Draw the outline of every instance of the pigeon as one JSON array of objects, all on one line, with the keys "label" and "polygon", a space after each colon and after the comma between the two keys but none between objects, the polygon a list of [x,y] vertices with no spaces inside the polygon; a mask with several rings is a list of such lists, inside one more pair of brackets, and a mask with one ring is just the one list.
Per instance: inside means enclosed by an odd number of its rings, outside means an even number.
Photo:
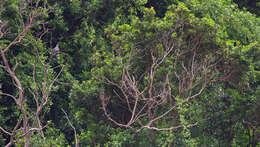
[{"label": "pigeon", "polygon": [[57,44],[53,50],[52,59],[55,60],[56,60],[56,56],[59,52],[60,50],[58,44]]}]

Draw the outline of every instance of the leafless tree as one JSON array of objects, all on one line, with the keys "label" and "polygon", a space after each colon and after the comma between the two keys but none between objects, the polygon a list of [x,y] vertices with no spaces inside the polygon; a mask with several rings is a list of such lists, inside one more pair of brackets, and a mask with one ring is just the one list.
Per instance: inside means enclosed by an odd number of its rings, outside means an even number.
[{"label": "leafless tree", "polygon": [[[0,52],[2,60],[1,66],[11,78],[16,88],[18,95],[9,93],[5,93],[1,92],[5,97],[13,99],[16,105],[18,110],[21,112],[21,116],[18,117],[17,122],[15,126],[12,130],[8,130],[0,126],[0,130],[4,133],[10,135],[10,142],[5,146],[9,147],[18,142],[21,138],[25,138],[24,146],[28,147],[30,143],[30,138],[34,132],[40,132],[42,137],[45,138],[43,130],[46,126],[43,125],[41,121],[41,116],[44,109],[50,100],[50,93],[52,90],[54,84],[62,73],[64,66],[54,67],[60,69],[57,75],[49,76],[53,70],[50,65],[50,64],[40,57],[42,56],[38,49],[39,48],[38,44],[42,39],[42,37],[49,31],[45,26],[45,22],[41,19],[42,15],[48,11],[47,7],[43,1],[39,0],[32,0],[30,1],[21,1],[18,9],[18,13],[20,21],[17,24],[19,31],[15,33],[16,32],[11,32],[8,26],[8,22],[0,22],[0,39],[4,38],[7,34],[16,34],[16,36],[10,43],[6,44],[0,44]],[[6,57],[12,53],[12,49],[17,45],[32,45],[34,54],[35,54],[38,60],[32,63],[33,74],[32,72],[33,77],[31,82],[34,87],[29,87],[22,83],[23,78],[19,77],[16,71],[19,67],[20,63],[18,59],[13,55],[13,57],[16,61],[16,64],[12,64],[9,60],[10,56]],[[42,31],[38,34],[34,35],[34,38],[37,43],[33,43],[32,40],[27,39],[26,36],[31,29],[37,25],[42,25]],[[34,108],[28,108],[28,100],[34,100],[35,104]],[[28,91],[31,97],[27,97],[29,96]]]}]

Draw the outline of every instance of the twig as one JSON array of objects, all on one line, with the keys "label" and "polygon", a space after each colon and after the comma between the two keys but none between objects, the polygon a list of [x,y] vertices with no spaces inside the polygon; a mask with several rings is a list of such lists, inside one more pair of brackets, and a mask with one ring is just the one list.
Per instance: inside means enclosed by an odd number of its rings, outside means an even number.
[{"label": "twig", "polygon": [[76,128],[73,126],[67,114],[63,108],[61,109],[65,115],[66,118],[69,123],[69,124],[73,130],[74,131],[75,143],[75,147],[79,147],[79,142],[78,141]]}]

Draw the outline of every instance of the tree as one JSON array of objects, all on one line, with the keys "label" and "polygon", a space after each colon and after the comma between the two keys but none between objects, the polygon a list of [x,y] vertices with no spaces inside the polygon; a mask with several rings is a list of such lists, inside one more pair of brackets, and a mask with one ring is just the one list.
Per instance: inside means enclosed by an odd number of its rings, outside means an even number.
[{"label": "tree", "polygon": [[[68,145],[91,146],[259,146],[259,117],[258,113],[259,103],[260,64],[259,33],[260,21],[253,13],[258,14],[257,7],[251,0],[244,1],[222,0],[115,0],[14,0],[8,1],[4,0],[0,5],[0,21],[1,31],[0,46],[2,50],[0,61],[0,93],[0,124],[1,128],[0,139],[0,146],[10,143],[19,146],[64,146]],[[60,50],[56,60],[51,59],[52,50],[58,42]],[[22,88],[18,89],[19,81]],[[243,6],[249,8],[240,10]]]},{"label": "tree", "polygon": [[[207,86],[207,85],[216,80],[227,78],[232,71],[226,71],[227,73],[222,72],[218,67],[225,59],[225,53],[220,49],[226,46],[216,41],[216,34],[219,30],[212,24],[210,19],[204,18],[200,19],[189,13],[191,11],[181,3],[177,6],[172,5],[165,17],[161,19],[156,17],[153,8],[145,10],[143,19],[141,20],[133,16],[130,24],[114,25],[107,29],[111,39],[115,53],[104,57],[104,63],[99,64],[102,59],[96,59],[97,65],[102,67],[96,69],[95,75],[101,75],[100,79],[102,78],[107,86],[104,86],[104,91],[100,93],[100,98],[102,102],[102,107],[107,118],[119,126],[133,129],[136,133],[144,129],[161,130],[170,130],[180,128],[184,126],[195,126],[197,121],[186,125],[180,113],[180,109],[184,109],[184,105],[189,105],[193,99],[200,95]],[[121,106],[124,111],[114,108],[116,103]],[[120,115],[125,115],[125,119],[110,115]],[[162,120],[166,123],[162,128],[162,123],[158,123],[158,120]],[[94,58],[103,57],[98,55]]]},{"label": "tree", "polygon": [[260,10],[259,12],[260,5],[259,1],[252,0],[248,0],[242,1],[234,0],[235,4],[236,2],[240,8],[245,8],[252,13],[255,13],[258,17],[260,14]]},{"label": "tree", "polygon": [[[57,80],[63,70],[64,65],[59,65],[55,67],[51,67],[52,60],[48,60],[46,54],[47,52],[42,41],[42,38],[48,30],[44,18],[50,10],[47,7],[47,3],[39,0],[27,2],[28,1],[10,2],[1,3],[2,6],[10,7],[15,18],[13,19],[8,18],[7,14],[11,11],[7,9],[2,12],[5,17],[1,20],[0,27],[0,36],[1,42],[0,46],[1,54],[1,66],[5,73],[10,78],[13,83],[14,89],[13,93],[7,93],[1,90],[1,94],[7,99],[12,99],[16,106],[16,110],[18,113],[16,116],[16,123],[12,130],[8,130],[3,127],[0,127],[1,131],[9,136],[9,143],[5,146],[11,146],[14,144],[24,144],[24,146],[29,146],[31,136],[36,132],[40,132],[42,137],[45,138],[43,130],[46,126],[46,122],[42,123],[42,118],[50,104],[50,94],[54,87],[54,84]],[[55,75],[54,69],[60,70]]]}]

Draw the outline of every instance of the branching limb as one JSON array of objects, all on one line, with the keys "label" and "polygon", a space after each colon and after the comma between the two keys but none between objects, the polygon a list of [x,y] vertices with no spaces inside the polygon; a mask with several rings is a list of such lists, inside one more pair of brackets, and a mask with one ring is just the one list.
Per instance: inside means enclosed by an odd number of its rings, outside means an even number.
[{"label": "branching limb", "polygon": [[[119,89],[114,90],[114,97],[118,97],[118,100],[125,104],[129,113],[127,122],[121,122],[113,118],[112,114],[109,114],[108,106],[111,96],[102,91],[100,94],[100,98],[102,103],[102,107],[106,117],[118,126],[128,128],[134,129],[133,124],[139,124],[139,127],[135,131],[139,132],[145,128],[159,131],[177,129],[184,126],[175,124],[166,128],[160,128],[156,127],[156,121],[170,118],[169,115],[178,111],[177,107],[182,107],[182,105],[188,103],[192,100],[200,95],[210,82],[214,81],[217,72],[216,67],[219,61],[219,57],[213,57],[214,53],[207,55],[203,57],[199,56],[202,42],[201,43],[202,37],[192,38],[186,43],[185,49],[180,46],[184,43],[180,40],[184,40],[183,34],[180,35],[181,39],[171,39],[170,34],[166,32],[157,39],[153,45],[149,44],[149,48],[144,48],[150,51],[151,61],[147,70],[137,82],[135,79],[136,75],[131,70],[131,63],[135,58],[131,56],[125,66],[122,70],[121,81],[115,82],[116,80],[109,79],[105,77],[106,84],[115,86]],[[160,73],[160,68],[166,68],[167,64],[165,62],[173,59],[172,63],[173,71],[166,71],[166,73]],[[158,39],[163,48],[157,48]],[[192,124],[188,124],[187,127],[191,127],[198,124],[194,123]],[[139,50],[137,48],[132,48],[131,53]],[[175,91],[171,90],[174,86]],[[177,27],[172,30],[174,32]],[[156,78],[160,78],[159,82]],[[183,26],[181,24],[178,28]]]}]

